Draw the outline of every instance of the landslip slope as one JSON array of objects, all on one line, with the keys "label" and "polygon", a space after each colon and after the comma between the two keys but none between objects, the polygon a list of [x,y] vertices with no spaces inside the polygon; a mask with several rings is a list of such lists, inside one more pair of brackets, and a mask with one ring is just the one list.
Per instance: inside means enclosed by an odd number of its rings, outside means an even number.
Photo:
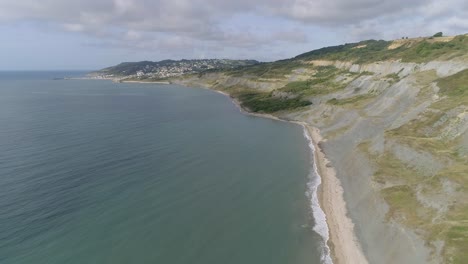
[{"label": "landslip slope", "polygon": [[226,92],[239,101],[243,107],[253,112],[269,113],[284,119],[302,121],[318,128],[325,139],[320,145],[335,169],[343,187],[349,215],[355,225],[355,232],[370,263],[464,263],[468,258],[466,247],[468,243],[468,35],[445,38],[424,38],[389,41],[370,41],[325,48],[300,55],[289,60],[261,64],[229,70],[214,71],[179,77],[170,81],[180,84],[205,87]]}]

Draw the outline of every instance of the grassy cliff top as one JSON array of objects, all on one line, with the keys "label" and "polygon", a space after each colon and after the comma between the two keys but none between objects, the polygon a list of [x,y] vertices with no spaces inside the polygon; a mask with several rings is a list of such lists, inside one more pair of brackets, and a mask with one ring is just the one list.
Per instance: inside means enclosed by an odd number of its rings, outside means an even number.
[{"label": "grassy cliff top", "polygon": [[403,62],[423,63],[435,60],[449,60],[456,57],[468,54],[468,34],[448,37],[432,37],[405,39],[400,39],[391,41],[379,40],[368,40],[335,46],[326,47],[301,54],[293,58],[267,63],[263,63],[242,67],[226,72],[227,74],[238,77],[242,76],[249,77],[277,78],[289,73],[293,70],[302,66],[307,62],[323,60],[332,61],[342,61],[363,64],[391,60],[400,60]]},{"label": "grassy cliff top", "polygon": [[[264,112],[291,119],[305,121],[322,128],[328,142],[344,140],[351,143],[340,146],[340,151],[363,154],[372,166],[371,185],[389,207],[388,212],[381,221],[394,221],[415,231],[432,251],[433,256],[444,263],[466,263],[468,239],[468,50],[468,34],[451,37],[434,37],[405,39],[389,41],[370,40],[319,49],[302,54],[290,59],[241,67],[209,73],[200,73],[193,77],[198,83],[210,88],[224,91],[239,100],[244,107],[254,112]],[[353,163],[343,155],[341,164]]]},{"label": "grassy cliff top", "polygon": [[306,60],[332,60],[351,61],[359,64],[392,59],[400,59],[404,62],[426,62],[437,59],[446,58],[451,58],[447,55],[456,56],[468,53],[468,35],[460,35],[453,37],[439,37],[417,38],[396,40],[392,41],[376,40],[368,40],[355,43],[346,44],[337,46],[327,47],[312,51],[296,56],[295,59]]}]

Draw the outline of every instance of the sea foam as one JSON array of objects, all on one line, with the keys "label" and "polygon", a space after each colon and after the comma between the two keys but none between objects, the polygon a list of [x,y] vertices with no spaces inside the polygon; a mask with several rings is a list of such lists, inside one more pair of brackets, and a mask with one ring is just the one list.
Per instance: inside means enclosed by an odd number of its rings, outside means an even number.
[{"label": "sea foam", "polygon": [[313,218],[314,216],[315,224],[313,230],[322,237],[323,241],[321,249],[321,262],[324,264],[332,264],[333,262],[331,256],[330,249],[328,245],[329,235],[329,231],[326,216],[324,212],[320,206],[318,196],[318,189],[321,183],[321,177],[317,170],[315,154],[316,149],[315,148],[312,140],[309,134],[306,126],[303,126],[304,130],[304,136],[307,140],[312,155],[311,162],[312,166],[310,172],[307,193],[311,203],[310,202]]}]

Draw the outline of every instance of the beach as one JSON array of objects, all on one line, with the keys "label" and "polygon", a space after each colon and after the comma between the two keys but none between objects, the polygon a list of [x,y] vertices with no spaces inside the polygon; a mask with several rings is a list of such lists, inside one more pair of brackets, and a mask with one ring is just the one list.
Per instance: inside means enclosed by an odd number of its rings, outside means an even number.
[{"label": "beach", "polygon": [[86,80],[53,80],[54,72],[41,74],[15,73],[2,80],[0,121],[6,135],[0,138],[0,144],[9,162],[0,162],[0,174],[6,177],[0,185],[2,195],[0,211],[4,218],[1,222],[2,245],[0,249],[0,262],[17,264],[106,263],[236,264],[241,263],[274,264],[321,264],[319,248],[322,240],[312,229],[313,221],[308,210],[309,198],[304,194],[308,181],[310,154],[304,143],[302,127],[285,123],[251,117],[242,113],[225,97],[207,90],[186,88],[175,85],[154,85]]},{"label": "beach", "polygon": [[[314,190],[309,190],[309,194],[311,201],[312,214],[316,223],[314,229],[323,239],[325,244],[322,250],[322,263],[328,263],[342,264],[349,263],[364,264],[368,263],[356,235],[354,228],[354,224],[348,214],[345,201],[343,195],[343,189],[340,180],[337,178],[335,170],[323,151],[320,146],[320,142],[325,140],[321,135],[319,129],[305,122],[284,119],[270,114],[251,112],[243,107],[238,100],[226,92],[209,88],[202,86],[198,86],[221,94],[228,97],[236,106],[241,113],[258,117],[293,123],[302,126],[304,129],[306,139],[311,140],[312,146],[310,146],[313,157],[313,166],[319,180],[317,186],[310,184],[309,189],[313,188]],[[314,195],[317,195],[319,205],[314,206]],[[185,86],[188,84],[181,84]]]},{"label": "beach", "polygon": [[[346,205],[343,195],[343,189],[339,180],[336,176],[336,172],[320,147],[320,142],[324,141],[318,128],[313,127],[304,122],[285,120],[269,114],[252,113],[243,108],[238,101],[227,93],[216,89],[215,91],[229,97],[242,113],[259,117],[298,124],[304,127],[306,139],[310,139],[312,144],[311,149],[315,168],[319,178],[318,190],[317,191],[320,208],[314,208],[314,202],[311,196],[311,202],[312,212],[317,223],[314,230],[322,236],[326,244],[323,253],[322,259],[323,263],[348,264],[364,264],[368,263],[357,238],[354,229],[354,225],[352,221],[348,216]],[[331,260],[328,258],[329,250],[331,253]],[[324,214],[323,219],[316,218],[322,218],[321,213],[322,209]],[[322,219],[326,223],[321,223]],[[309,195],[315,195],[311,192]]]},{"label": "beach", "polygon": [[[322,253],[322,263],[331,263],[340,264],[351,263],[364,264],[368,263],[360,244],[356,236],[353,223],[347,212],[346,203],[343,196],[343,189],[340,181],[336,176],[335,170],[323,151],[320,146],[320,142],[324,141],[318,128],[312,126],[305,122],[284,119],[270,114],[251,112],[243,107],[238,100],[226,92],[209,88],[205,86],[198,86],[198,87],[219,93],[229,98],[238,109],[243,114],[285,122],[293,123],[303,127],[306,140],[310,140],[309,145],[313,158],[313,162],[311,172],[318,175],[311,175],[311,182],[308,187],[308,194],[310,199],[312,214],[316,223],[313,230],[321,236],[324,242]],[[148,83],[161,84],[159,82],[123,81],[130,83]],[[314,182],[314,177],[318,177],[318,182]],[[182,82],[182,86],[190,86]]]},{"label": "beach", "polygon": [[320,186],[319,197],[321,205],[327,218],[327,222],[330,235],[330,242],[332,250],[334,262],[335,264],[354,263],[364,264],[368,262],[364,255],[354,232],[354,224],[347,215],[346,204],[343,197],[343,189],[334,169],[320,147],[320,144],[323,140],[318,129],[307,125],[305,125],[314,145],[315,150],[314,153],[317,169],[320,175],[322,182]]},{"label": "beach", "polygon": [[[238,100],[226,92],[207,88],[199,85],[199,87],[216,92],[228,97],[238,109],[243,114],[297,124],[304,128],[304,135],[306,139],[311,141],[312,146],[309,146],[313,157],[313,167],[311,171],[316,173],[319,178],[318,184],[313,182],[309,186],[309,193],[313,217],[316,222],[314,229],[324,240],[324,246],[322,250],[322,263],[332,263],[339,264],[350,263],[365,264],[369,262],[364,255],[360,244],[356,236],[353,223],[347,212],[346,203],[343,196],[343,189],[340,181],[336,176],[335,170],[323,151],[320,146],[320,142],[324,141],[318,128],[312,126],[305,122],[283,119],[270,114],[260,113],[253,113],[243,107]],[[151,83],[160,84],[158,82],[124,81],[131,83]],[[317,195],[317,202],[314,201],[314,195]]]}]

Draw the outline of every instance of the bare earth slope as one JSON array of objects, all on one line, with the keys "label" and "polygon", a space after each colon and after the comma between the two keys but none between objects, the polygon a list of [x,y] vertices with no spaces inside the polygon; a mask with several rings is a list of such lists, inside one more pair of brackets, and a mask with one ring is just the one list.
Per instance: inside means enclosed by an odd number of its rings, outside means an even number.
[{"label": "bare earth slope", "polygon": [[[228,94],[245,109],[251,112],[304,123],[319,130],[323,140],[315,136],[315,144],[320,150],[316,157],[323,174],[322,202],[330,227],[330,247],[334,253],[334,263],[466,263],[468,239],[468,34],[453,37],[404,39],[392,41],[371,40],[314,50],[288,60],[227,69],[215,69],[163,79],[170,82],[213,89]],[[159,77],[141,77],[120,73],[121,80],[160,81]],[[346,228],[346,239],[357,246],[344,248],[340,228]],[[335,210],[333,204],[341,204],[341,195],[346,203],[343,209]],[[361,249],[365,255],[348,253],[350,248]],[[338,181],[333,180],[334,172]]]},{"label": "bare earth slope", "polygon": [[[334,168],[342,186],[348,214],[354,224],[354,230],[366,257],[370,263],[464,263],[468,258],[468,162],[468,37],[464,35],[438,41],[431,39],[418,39],[405,42],[365,42],[327,48],[302,55],[290,60],[252,66],[235,70],[214,72],[189,76],[172,80],[176,83],[206,87],[228,93],[239,101],[244,108],[254,112],[269,113],[284,119],[304,122],[318,129],[325,140],[319,144]],[[342,263],[356,263],[351,260]]]}]

